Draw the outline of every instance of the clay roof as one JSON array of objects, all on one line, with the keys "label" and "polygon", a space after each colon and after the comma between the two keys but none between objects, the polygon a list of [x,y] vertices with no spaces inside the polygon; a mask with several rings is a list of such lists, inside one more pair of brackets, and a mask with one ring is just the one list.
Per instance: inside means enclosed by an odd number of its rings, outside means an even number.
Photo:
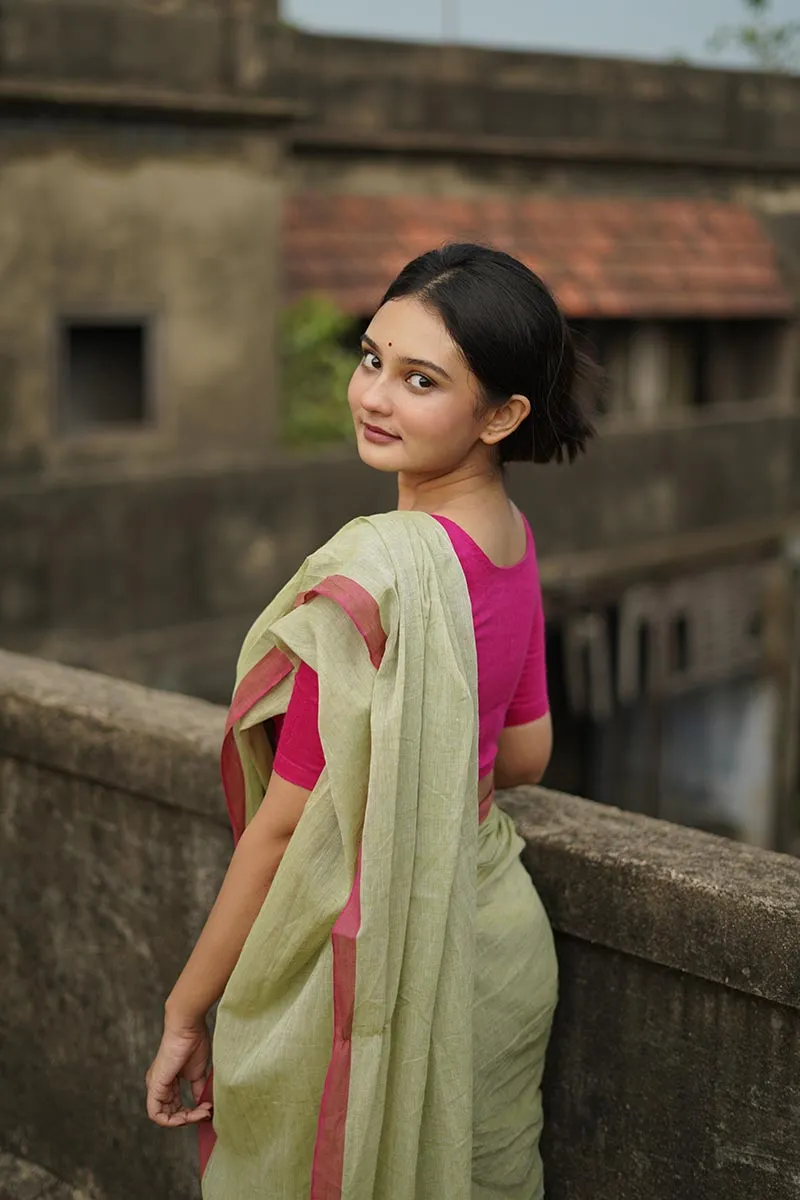
[{"label": "clay roof", "polygon": [[323,192],[294,194],[286,204],[285,265],[289,301],[311,291],[328,294],[353,315],[372,312],[387,284],[409,259],[446,241],[473,240],[490,243],[521,258],[547,281],[570,317],[774,317],[788,315],[795,307],[780,277],[773,246],[756,216],[744,207],[712,200],[561,197],[466,199],[440,197],[331,194]]}]

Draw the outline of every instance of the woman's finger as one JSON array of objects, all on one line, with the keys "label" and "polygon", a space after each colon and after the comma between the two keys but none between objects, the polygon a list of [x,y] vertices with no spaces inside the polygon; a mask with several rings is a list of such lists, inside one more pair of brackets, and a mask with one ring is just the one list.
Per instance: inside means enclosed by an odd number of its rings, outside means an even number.
[{"label": "woman's finger", "polygon": [[156,1124],[165,1128],[176,1128],[211,1120],[212,1116],[212,1109],[210,1103],[206,1103],[194,1109],[187,1109],[183,1108],[173,1113],[161,1112],[154,1119]]},{"label": "woman's finger", "polygon": [[159,1078],[156,1070],[148,1071],[148,1085],[146,1106],[148,1118],[161,1127],[179,1127],[183,1125],[199,1123],[211,1119],[213,1105],[211,1101],[198,1102],[206,1086],[206,1080],[202,1078],[191,1082],[191,1086],[195,1107],[191,1108],[184,1107],[181,1097],[178,1077],[167,1079]]},{"label": "woman's finger", "polygon": [[211,1102],[205,1102],[191,1110],[185,1110],[186,1124],[194,1124],[212,1120],[213,1110]]},{"label": "woman's finger", "polygon": [[156,1121],[164,1115],[169,1116],[181,1108],[180,1092],[176,1079],[168,1080],[159,1079],[157,1075],[151,1073],[148,1084],[146,1106],[148,1117]]}]

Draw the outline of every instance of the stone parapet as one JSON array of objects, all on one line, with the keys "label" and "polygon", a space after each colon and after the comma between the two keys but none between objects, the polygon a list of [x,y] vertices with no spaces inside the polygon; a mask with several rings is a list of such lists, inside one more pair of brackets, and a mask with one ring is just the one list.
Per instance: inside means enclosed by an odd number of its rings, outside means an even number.
[{"label": "stone parapet", "polygon": [[800,142],[789,114],[800,111],[800,77],[618,59],[319,36],[286,32],[269,84],[311,104],[312,114],[295,129],[298,148],[319,153],[337,151],[431,154],[467,158],[501,156],[542,161],[580,159],[609,164],[701,165],[704,171],[739,169],[796,172],[800,167]]},{"label": "stone parapet", "polygon": [[[109,678],[0,652],[0,926],[4,931],[4,1002],[0,1015],[0,1141],[7,1152],[27,1156],[97,1200],[150,1195],[197,1200],[194,1134],[167,1136],[145,1123],[142,1077],[158,1037],[162,1000],[203,921],[231,852],[215,765],[224,712],[200,701],[162,694]],[[754,1200],[794,1200],[800,1170],[794,1113],[800,1100],[795,1066],[800,1045],[800,861],[538,789],[523,789],[500,797],[526,840],[525,860],[557,932],[562,992],[545,1083],[547,1114],[545,1152],[550,1200]]]}]

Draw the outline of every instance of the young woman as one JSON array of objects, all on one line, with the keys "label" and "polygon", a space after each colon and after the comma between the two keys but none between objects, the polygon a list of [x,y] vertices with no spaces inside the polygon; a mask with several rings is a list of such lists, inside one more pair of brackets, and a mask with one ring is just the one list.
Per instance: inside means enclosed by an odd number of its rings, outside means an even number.
[{"label": "young woman", "polygon": [[[508,461],[574,459],[592,432],[575,398],[581,368],[568,328],[546,286],[522,264],[502,253],[472,245],[452,245],[421,256],[400,272],[367,329],[348,395],[361,457],[370,467],[398,474],[398,511],[354,521],[311,557],[255,623],[243,647],[223,751],[223,777],[237,847],[209,921],[167,1002],[163,1040],[147,1076],[149,1117],[162,1127],[199,1123],[205,1199],[537,1200],[542,1194],[540,1082],[557,992],[557,969],[550,924],[519,857],[522,844],[510,821],[492,802],[493,790],[540,780],[551,751],[541,597],[531,528],[505,492],[502,466]],[[220,996],[214,1039],[213,1128],[206,1017]],[[181,1101],[180,1080],[191,1088],[193,1104]]]}]

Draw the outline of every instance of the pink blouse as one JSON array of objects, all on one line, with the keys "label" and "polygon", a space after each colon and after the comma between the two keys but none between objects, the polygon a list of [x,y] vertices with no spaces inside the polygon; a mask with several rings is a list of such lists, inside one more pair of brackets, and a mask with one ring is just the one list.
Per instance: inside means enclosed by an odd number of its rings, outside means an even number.
[{"label": "pink blouse", "polygon": [[[479,744],[479,779],[492,772],[502,729],[537,720],[548,712],[543,608],[533,536],[526,519],[527,548],[524,557],[512,567],[497,567],[466,532],[446,517],[435,516],[449,536],[464,573],[472,607],[478,670]],[[316,785],[324,765],[324,755],[318,730],[318,677],[306,663],[300,663],[285,717],[275,719],[279,739],[273,768],[280,777],[310,791]]]}]

